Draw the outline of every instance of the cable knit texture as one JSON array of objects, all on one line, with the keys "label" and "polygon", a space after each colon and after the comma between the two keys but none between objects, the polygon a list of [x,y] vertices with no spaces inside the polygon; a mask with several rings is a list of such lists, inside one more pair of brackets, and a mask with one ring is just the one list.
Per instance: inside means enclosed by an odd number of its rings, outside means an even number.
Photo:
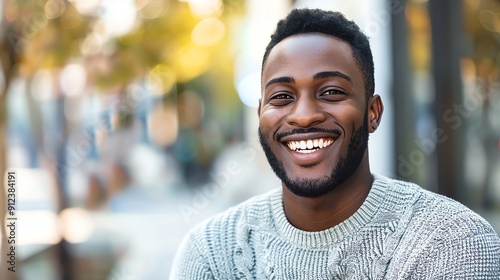
[{"label": "cable knit texture", "polygon": [[425,190],[416,185],[376,175],[368,196],[357,212],[340,224],[324,231],[310,232],[299,230],[289,223],[284,212],[281,189],[253,198],[218,215],[197,226],[186,236],[177,253],[171,272],[171,279],[197,280],[202,279],[417,279],[500,279],[500,238],[484,219],[456,201]]}]

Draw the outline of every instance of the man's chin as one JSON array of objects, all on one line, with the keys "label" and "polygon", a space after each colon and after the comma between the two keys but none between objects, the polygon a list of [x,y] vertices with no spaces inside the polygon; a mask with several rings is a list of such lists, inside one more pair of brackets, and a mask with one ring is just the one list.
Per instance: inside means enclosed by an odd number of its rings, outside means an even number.
[{"label": "man's chin", "polygon": [[332,172],[337,166],[327,166],[323,163],[316,163],[313,165],[285,165],[286,167],[284,168],[287,175],[290,180],[295,180],[299,181],[304,180],[323,180],[328,177],[332,176]]},{"label": "man's chin", "polygon": [[314,198],[322,196],[334,190],[336,185],[332,185],[330,179],[327,179],[323,178],[288,178],[281,178],[284,185],[289,190],[294,194],[298,196],[309,198]]}]

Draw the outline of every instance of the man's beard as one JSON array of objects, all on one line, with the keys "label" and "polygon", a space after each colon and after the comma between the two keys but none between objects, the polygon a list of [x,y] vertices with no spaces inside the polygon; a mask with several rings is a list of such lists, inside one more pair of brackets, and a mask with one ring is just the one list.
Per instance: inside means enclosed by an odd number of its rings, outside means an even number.
[{"label": "man's beard", "polygon": [[310,198],[318,197],[326,194],[334,190],[353,175],[360,165],[368,145],[368,140],[369,136],[368,129],[368,114],[365,113],[364,121],[360,128],[353,132],[351,136],[346,157],[340,156],[337,165],[333,169],[329,176],[315,179],[305,178],[291,179],[286,172],[283,164],[271,150],[269,143],[263,134],[260,128],[258,130],[259,140],[267,158],[274,172],[291,192],[298,196]]}]

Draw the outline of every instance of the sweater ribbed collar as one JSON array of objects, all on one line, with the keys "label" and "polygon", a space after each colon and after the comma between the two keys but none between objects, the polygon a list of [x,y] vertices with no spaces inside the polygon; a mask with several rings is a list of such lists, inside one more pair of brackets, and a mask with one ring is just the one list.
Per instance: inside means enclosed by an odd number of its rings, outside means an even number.
[{"label": "sweater ribbed collar", "polygon": [[318,248],[341,242],[344,238],[357,232],[363,227],[371,221],[378,210],[378,206],[384,199],[385,193],[390,179],[379,175],[374,175],[374,181],[367,197],[359,209],[350,217],[341,223],[331,228],[321,231],[311,232],[298,229],[291,224],[286,217],[283,204],[283,196],[282,191],[274,192],[270,198],[270,205],[273,217],[274,223],[281,237],[290,242],[303,247]]}]

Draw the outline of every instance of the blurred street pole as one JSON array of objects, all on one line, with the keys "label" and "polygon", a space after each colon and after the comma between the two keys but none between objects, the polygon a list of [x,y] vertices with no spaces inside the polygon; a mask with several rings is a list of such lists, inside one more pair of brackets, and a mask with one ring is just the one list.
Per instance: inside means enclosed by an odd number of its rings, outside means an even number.
[{"label": "blurred street pole", "polygon": [[[414,128],[415,126],[415,102],[413,96],[413,91],[408,42],[408,28],[404,11],[399,13],[392,13],[391,24],[392,48],[392,95],[394,107],[394,144],[395,163],[397,178],[418,183],[417,170],[419,166],[411,162],[411,156],[418,148],[415,143],[416,135]],[[394,1],[388,0],[390,6]],[[401,5],[405,5],[403,0]]]},{"label": "blurred street pole", "polygon": [[452,198],[460,199],[460,194],[463,190],[464,172],[463,132],[466,120],[462,119],[459,125],[443,115],[446,111],[455,110],[456,106],[464,106],[460,70],[460,49],[463,44],[462,2],[453,0],[429,0],[429,7],[432,35],[432,72],[435,89],[435,104],[434,111],[437,129],[442,129],[445,141],[436,145],[437,160],[438,192]]}]

